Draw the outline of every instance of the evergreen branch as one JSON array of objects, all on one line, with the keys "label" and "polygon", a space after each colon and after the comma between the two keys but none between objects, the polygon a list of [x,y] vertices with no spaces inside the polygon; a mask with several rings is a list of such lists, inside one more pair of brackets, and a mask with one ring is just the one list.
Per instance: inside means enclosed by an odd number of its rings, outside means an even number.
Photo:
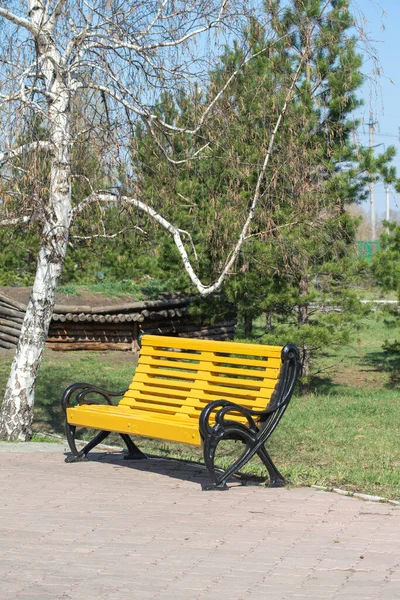
[{"label": "evergreen branch", "polygon": [[[323,373],[331,371],[334,369],[337,369],[338,365],[342,364],[345,360],[345,358],[341,358],[343,359],[338,360],[334,363],[323,368],[322,367],[312,373],[314,377]],[[321,347],[317,347],[318,350]]]},{"label": "evergreen branch", "polygon": [[295,222],[288,223],[280,226],[276,226],[267,230],[260,232],[255,233],[253,234],[249,234],[245,239],[247,240],[254,237],[258,237],[263,235],[267,235],[273,232],[284,228],[293,226],[299,224],[299,221],[293,221]]}]

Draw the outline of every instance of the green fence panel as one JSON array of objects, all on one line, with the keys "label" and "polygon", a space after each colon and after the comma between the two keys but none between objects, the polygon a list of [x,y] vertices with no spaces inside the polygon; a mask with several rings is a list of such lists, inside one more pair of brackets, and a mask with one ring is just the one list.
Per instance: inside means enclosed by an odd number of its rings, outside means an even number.
[{"label": "green fence panel", "polygon": [[371,260],[372,256],[380,249],[380,241],[358,241],[358,256],[367,260]]}]

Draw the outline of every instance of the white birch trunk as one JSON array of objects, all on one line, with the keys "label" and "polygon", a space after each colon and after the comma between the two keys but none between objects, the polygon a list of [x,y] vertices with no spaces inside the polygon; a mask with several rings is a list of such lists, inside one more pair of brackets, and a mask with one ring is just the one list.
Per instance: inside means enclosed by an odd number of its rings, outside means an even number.
[{"label": "white birch trunk", "polygon": [[[70,94],[62,80],[62,72],[59,68],[60,60],[51,37],[45,30],[38,38],[38,55],[43,57],[46,86],[53,99],[49,106],[51,160],[50,193],[35,279],[24,320],[16,353],[12,365],[3,402],[0,423],[0,439],[25,441],[31,438],[32,428],[35,381],[45,344],[54,306],[57,281],[62,271],[67,248],[69,227],[71,216],[71,137],[69,117]],[[36,13],[35,18],[40,19],[40,8]]]},{"label": "white birch trunk", "polygon": [[57,144],[55,155],[52,159],[50,203],[48,219],[43,229],[42,245],[40,249],[35,279],[24,320],[16,353],[12,365],[3,402],[0,429],[0,439],[25,441],[31,438],[33,413],[35,380],[46,341],[47,334],[53,311],[57,282],[62,271],[66,253],[71,209],[70,194],[70,150],[66,141],[58,139],[61,133],[67,133],[65,115],[60,115],[59,121],[64,121],[62,129],[57,129],[55,133]]}]

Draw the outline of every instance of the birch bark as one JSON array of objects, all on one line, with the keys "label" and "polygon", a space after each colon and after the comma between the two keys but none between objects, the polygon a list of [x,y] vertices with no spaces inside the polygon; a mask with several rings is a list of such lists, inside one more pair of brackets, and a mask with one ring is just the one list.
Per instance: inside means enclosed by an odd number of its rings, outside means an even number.
[{"label": "birch bark", "polygon": [[36,275],[22,327],[18,346],[12,365],[2,406],[2,417],[0,423],[0,439],[25,441],[31,438],[32,426],[35,382],[45,344],[54,306],[57,282],[62,271],[67,248],[68,232],[71,216],[71,131],[68,110],[70,99],[70,93],[64,82],[62,64],[53,39],[51,29],[43,25],[45,14],[43,5],[39,2],[31,0],[29,5],[32,23],[38,33],[35,37],[38,61],[43,61],[43,74],[48,100],[48,110],[50,129],[51,168],[49,201],[45,211],[45,219],[42,235],[42,242],[38,258]]}]

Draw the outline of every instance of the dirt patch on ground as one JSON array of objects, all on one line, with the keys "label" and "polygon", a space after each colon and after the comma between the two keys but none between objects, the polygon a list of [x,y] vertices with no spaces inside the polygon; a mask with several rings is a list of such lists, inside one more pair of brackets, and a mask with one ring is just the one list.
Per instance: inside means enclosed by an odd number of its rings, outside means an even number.
[{"label": "dirt patch on ground", "polygon": [[[105,296],[98,292],[91,292],[83,290],[80,295],[64,294],[56,293],[56,304],[82,306],[102,306],[117,305],[139,301],[136,297],[127,294],[122,297],[110,296]],[[27,305],[31,289],[30,287],[8,287],[0,286],[0,292],[15,300]]]},{"label": "dirt patch on ground", "polygon": [[332,377],[332,382],[335,384],[347,385],[346,386],[363,388],[372,387],[380,387],[388,382],[388,374],[371,367],[364,367],[359,369],[342,367]]}]

